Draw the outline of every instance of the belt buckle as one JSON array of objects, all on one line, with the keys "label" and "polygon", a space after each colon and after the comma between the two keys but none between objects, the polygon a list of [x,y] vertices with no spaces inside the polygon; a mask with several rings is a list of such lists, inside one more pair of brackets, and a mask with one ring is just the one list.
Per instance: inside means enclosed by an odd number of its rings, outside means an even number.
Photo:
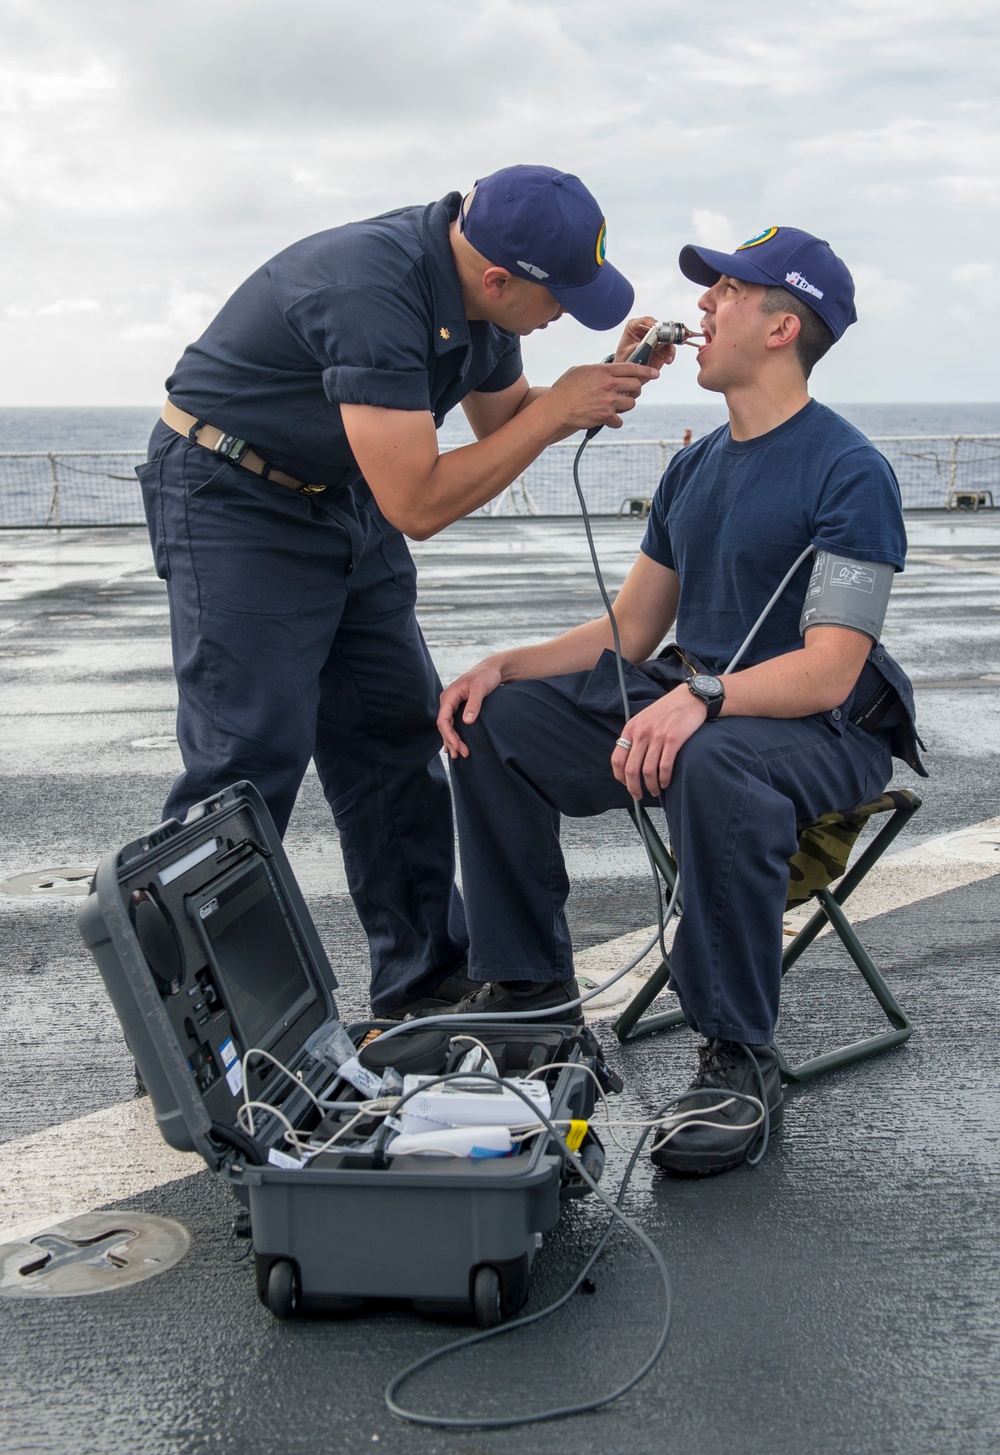
[{"label": "belt buckle", "polygon": [[250,447],[247,441],[239,438],[232,434],[222,434],[211,450],[231,463],[236,464],[240,463]]},{"label": "belt buckle", "polygon": [[309,496],[321,494],[325,492],[328,486],[315,484],[304,484],[299,489],[298,493]]}]

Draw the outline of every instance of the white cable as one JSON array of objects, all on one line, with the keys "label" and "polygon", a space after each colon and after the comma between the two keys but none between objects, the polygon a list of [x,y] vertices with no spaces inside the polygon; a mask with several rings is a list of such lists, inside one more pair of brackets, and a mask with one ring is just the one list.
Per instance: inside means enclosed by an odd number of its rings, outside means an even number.
[{"label": "white cable", "polygon": [[286,1130],[286,1137],[301,1154],[301,1145],[298,1135],[289,1119],[281,1110],[270,1103],[258,1100],[245,1099],[238,1109],[237,1114],[237,1121],[242,1130],[252,1136],[256,1135],[252,1112],[256,1109],[271,1113],[282,1123]]},{"label": "white cable", "polygon": [[[651,1146],[651,1153],[663,1147],[681,1131],[691,1127],[705,1127],[713,1131],[726,1130],[742,1133],[754,1130],[765,1122],[765,1109],[760,1099],[746,1094],[729,1092],[721,1103],[712,1107],[692,1108],[688,1114],[682,1111],[661,1119],[660,1126],[668,1122],[674,1123],[666,1132],[664,1136]],[[707,1120],[707,1114],[720,1112],[732,1105],[736,1100],[759,1108],[759,1114],[754,1121],[727,1126]],[[718,1090],[722,1093],[722,1088],[702,1088],[699,1092]]]},{"label": "white cable", "polygon": [[[317,1147],[309,1143],[303,1156],[305,1160],[311,1161],[325,1151],[347,1132],[360,1120],[364,1117],[371,1114],[363,1108],[336,1130],[324,1143]],[[384,1115],[389,1113],[380,1113]]]},{"label": "white cable", "polygon": [[[311,1089],[270,1052],[255,1047],[247,1050],[241,1059],[241,1078],[244,1101],[243,1106],[249,1109],[250,1103],[248,1082],[249,1059],[254,1056],[262,1057],[270,1062],[279,1070],[296,1086],[301,1088],[312,1101],[321,1114],[325,1114],[325,1110],[321,1102]],[[252,1112],[248,1128],[250,1135],[254,1135]],[[269,1103],[258,1103],[259,1107],[271,1106]]]},{"label": "white cable", "polygon": [[592,1068],[581,1062],[561,1062],[557,1063],[549,1063],[529,1073],[525,1080],[533,1079],[551,1069],[557,1069],[566,1068],[583,1070],[592,1078],[602,1102],[605,1115],[605,1122],[610,1138],[621,1151],[628,1153],[632,1150],[623,1146],[612,1130],[612,1122],[610,1108],[605,1091],[598,1077]]},{"label": "white cable", "polygon": [[462,1041],[469,1042],[479,1047],[485,1054],[491,1067],[498,1078],[500,1075],[496,1062],[488,1046],[483,1042],[471,1034],[465,1033],[452,1038],[452,1042],[457,1041]]}]

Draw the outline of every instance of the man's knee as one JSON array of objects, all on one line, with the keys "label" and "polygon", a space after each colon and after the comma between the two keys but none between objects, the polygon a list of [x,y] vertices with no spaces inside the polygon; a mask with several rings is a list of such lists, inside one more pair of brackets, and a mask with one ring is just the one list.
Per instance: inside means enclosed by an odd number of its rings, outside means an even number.
[{"label": "man's knee", "polygon": [[722,720],[708,724],[694,733],[680,749],[675,762],[673,780],[678,786],[688,786],[694,790],[708,791],[710,785],[730,780],[736,775],[745,773],[756,752],[747,743],[737,724]]},{"label": "man's knee", "polygon": [[484,699],[475,723],[467,724],[459,717],[456,725],[463,739],[473,753],[477,743],[489,742],[504,761],[516,756],[541,733],[547,732],[545,703],[537,690],[543,683],[530,681],[505,684]]}]

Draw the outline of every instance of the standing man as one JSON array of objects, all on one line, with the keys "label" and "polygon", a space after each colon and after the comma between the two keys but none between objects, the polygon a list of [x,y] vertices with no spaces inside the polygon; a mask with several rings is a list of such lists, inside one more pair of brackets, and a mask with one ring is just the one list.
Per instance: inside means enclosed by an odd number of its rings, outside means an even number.
[{"label": "standing man", "polygon": [[[798,822],[869,800],[885,788],[895,752],[919,772],[909,682],[878,642],[893,573],[903,568],[906,543],[898,487],[890,465],[854,427],[809,397],[806,381],[814,364],[855,319],[852,276],[826,243],[794,228],[770,228],[729,255],[686,246],[680,270],[705,287],[698,382],[725,395],[730,422],[674,456],[657,490],[642,548],[615,603],[631,711],[624,725],[609,620],[602,616],[543,644],[502,652],[473,668],[443,693],[439,725],[452,761],[470,938],[469,974],[484,983],[460,1008],[494,1012],[561,1007],[578,995],[564,910],[568,884],[557,838],[560,812],[581,817],[636,803],[663,802],[681,877],[684,904],[671,954],[672,983],[689,1024],[704,1035],[697,1075],[678,1105],[695,1118],[652,1154],[655,1164],[675,1172],[712,1173],[740,1164],[760,1137],[756,1110],[727,1093],[767,1097],[773,1126],[781,1119],[782,1095],[773,1039],[781,981],[782,919]],[[722,674],[795,562],[801,563],[732,675]],[[677,644],[649,661],[674,624]]]},{"label": "standing man", "polygon": [[[633,288],[605,259],[605,220],[580,179],[545,167],[519,165],[482,179],[471,194],[328,230],[294,244],[260,268],[234,294],[167,380],[169,397],[139,473],[157,569],[167,583],[179,700],[177,733],[185,767],[168,796],[164,816],[182,818],[193,804],[240,778],[256,784],[283,834],[309,759],[313,757],[341,836],[349,887],[370,943],[373,1011],[399,1014],[430,994],[453,1000],[471,988],[464,975],[467,939],[462,903],[455,889],[450,799],[434,725],[439,683],[415,617],[415,570],[402,533],[423,540],[500,493],[551,443],[580,428],[617,424],[657,369],[617,363],[572,369],[549,389],[530,388],[521,368],[520,338],[568,313],[599,331],[621,324],[632,303]],[[479,442],[441,455],[434,430],[460,401]]]}]

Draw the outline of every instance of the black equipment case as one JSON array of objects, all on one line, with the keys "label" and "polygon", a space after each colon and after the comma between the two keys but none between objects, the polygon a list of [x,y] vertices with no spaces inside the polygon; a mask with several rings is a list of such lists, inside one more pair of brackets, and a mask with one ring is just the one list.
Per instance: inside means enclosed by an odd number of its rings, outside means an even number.
[{"label": "black equipment case", "polygon": [[[361,1101],[367,1096],[339,1077],[328,1047],[337,1030],[336,980],[264,803],[252,785],[243,781],[195,807],[182,824],[173,819],[102,860],[79,916],[82,936],[93,954],[148,1092],[163,1136],[173,1148],[198,1152],[249,1210],[259,1296],[278,1318],[302,1311],[344,1312],[371,1298],[409,1299],[418,1310],[472,1312],[485,1327],[515,1312],[527,1296],[529,1269],[544,1234],[557,1224],[562,1199],[588,1190],[547,1131],[528,1138],[514,1155],[486,1159],[383,1156],[375,1144],[379,1119],[362,1115],[348,1135],[342,1124],[352,1113],[319,1109],[314,1098]],[[470,1029],[491,1050],[501,1075],[525,1076],[552,1062],[570,1063],[545,1075],[554,1122],[589,1121],[595,1100],[594,1072],[607,1090],[621,1087],[605,1068],[594,1036],[582,1026],[520,1023],[485,1017]],[[457,1065],[453,1031],[415,1027],[377,1046],[387,1022],[368,1022],[346,1028],[373,1089],[387,1066],[441,1075]],[[286,1136],[286,1122],[303,1138],[343,1138],[300,1167]],[[591,1175],[600,1175],[604,1152],[589,1128],[579,1154]],[[276,1110],[252,1110],[252,1136],[236,1119],[245,1096]]]}]

